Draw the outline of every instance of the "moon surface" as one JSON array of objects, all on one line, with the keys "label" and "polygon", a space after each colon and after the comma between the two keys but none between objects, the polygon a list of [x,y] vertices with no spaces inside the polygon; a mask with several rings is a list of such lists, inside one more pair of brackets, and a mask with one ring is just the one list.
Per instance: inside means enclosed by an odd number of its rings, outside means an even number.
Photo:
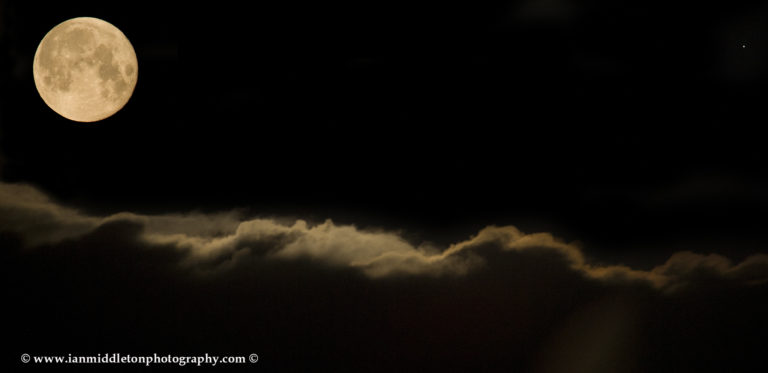
[{"label": "moon surface", "polygon": [[124,107],[130,98],[137,83],[138,71],[138,62],[132,45],[123,33],[113,25],[100,19],[88,17],[79,17],[62,22],[47,33],[38,46],[34,59],[33,72],[36,87],[44,102],[55,112],[68,119],[80,122],[95,122],[111,116]]}]

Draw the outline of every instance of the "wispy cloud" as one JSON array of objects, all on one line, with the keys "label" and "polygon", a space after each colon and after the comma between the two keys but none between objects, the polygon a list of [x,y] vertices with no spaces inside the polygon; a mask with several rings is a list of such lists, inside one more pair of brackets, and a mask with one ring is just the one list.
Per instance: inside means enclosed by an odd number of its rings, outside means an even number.
[{"label": "wispy cloud", "polygon": [[681,290],[699,278],[714,278],[724,281],[734,281],[747,285],[768,281],[768,255],[757,254],[735,264],[726,257],[685,252],[675,253],[664,263],[650,270],[639,270],[627,265],[600,265],[592,263],[577,246],[560,240],[548,233],[525,234],[513,226],[488,226],[466,240],[441,248],[426,243],[414,244],[395,232],[363,230],[351,225],[338,225],[329,220],[318,224],[310,224],[302,219],[288,223],[269,218],[247,219],[234,212],[210,214],[198,213],[163,215],[145,215],[122,213],[101,217],[84,214],[75,209],[60,205],[31,185],[0,183],[0,230],[20,234],[26,246],[30,247],[77,239],[105,224],[122,221],[131,222],[142,227],[139,239],[149,245],[174,248],[184,254],[179,266],[198,273],[220,272],[236,266],[245,265],[252,259],[278,261],[306,259],[324,266],[357,269],[371,278],[398,276],[462,276],[483,269],[495,256],[507,253],[546,254],[541,260],[557,260],[587,279],[612,283],[639,283],[667,291]]}]

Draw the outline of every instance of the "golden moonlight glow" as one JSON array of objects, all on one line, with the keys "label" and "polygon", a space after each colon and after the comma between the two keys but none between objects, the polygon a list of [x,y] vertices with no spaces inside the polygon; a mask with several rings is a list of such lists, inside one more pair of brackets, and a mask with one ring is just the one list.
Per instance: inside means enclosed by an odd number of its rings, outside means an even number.
[{"label": "golden moonlight glow", "polygon": [[81,17],[71,19],[61,23],[46,34],[37,49],[34,60],[33,73],[37,89],[42,98],[49,107],[62,116],[74,121],[91,122],[102,120],[114,114],[124,106],[131,96],[136,85],[138,73],[138,64],[134,49],[124,34],[112,24],[96,18]]}]

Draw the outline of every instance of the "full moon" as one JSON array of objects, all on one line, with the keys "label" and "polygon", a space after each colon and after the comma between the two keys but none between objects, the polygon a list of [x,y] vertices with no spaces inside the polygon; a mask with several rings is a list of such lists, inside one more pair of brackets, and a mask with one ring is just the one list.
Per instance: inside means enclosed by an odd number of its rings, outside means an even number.
[{"label": "full moon", "polygon": [[113,25],[100,19],[88,17],[79,17],[62,22],[47,33],[38,46],[34,59],[33,72],[36,87],[44,102],[55,112],[68,119],[80,122],[95,122],[111,116],[121,109],[131,97],[137,81],[138,71],[138,62],[132,45],[123,33]]}]

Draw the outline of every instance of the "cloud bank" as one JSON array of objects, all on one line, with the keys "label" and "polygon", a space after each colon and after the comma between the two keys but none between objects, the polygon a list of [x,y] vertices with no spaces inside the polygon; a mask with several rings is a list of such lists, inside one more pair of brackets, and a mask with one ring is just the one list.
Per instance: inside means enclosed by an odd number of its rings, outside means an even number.
[{"label": "cloud bank", "polygon": [[254,260],[273,261],[307,260],[322,266],[356,270],[373,279],[401,276],[464,276],[470,273],[481,271],[500,256],[514,254],[542,256],[562,264],[583,278],[604,283],[636,283],[671,292],[684,289],[693,281],[712,279],[748,285],[761,284],[768,281],[768,254],[753,255],[738,263],[720,255],[679,252],[651,270],[638,270],[626,265],[601,265],[592,263],[576,245],[564,242],[547,233],[526,234],[512,226],[488,226],[464,241],[442,248],[425,243],[417,244],[411,243],[395,232],[361,230],[351,225],[336,225],[330,220],[314,225],[302,220],[287,222],[272,218],[245,219],[239,213],[146,215],[120,213],[108,216],[91,216],[57,203],[31,185],[0,183],[0,231],[18,234],[27,248],[59,243],[85,236],[106,225],[123,222],[139,226],[137,239],[147,245],[173,250],[180,255],[178,267],[201,275],[223,272],[235,267],[246,266]]},{"label": "cloud bank", "polygon": [[579,247],[547,233],[526,233],[510,226],[489,226],[460,242],[443,247],[410,241],[400,232],[361,229],[328,221],[315,223],[277,218],[250,218],[236,212],[143,215],[125,212],[101,217],[61,205],[30,185],[0,183],[0,253],[4,267],[4,304],[9,312],[7,334],[14,343],[4,361],[20,365],[20,353],[68,354],[73,352],[210,353],[223,355],[259,353],[258,369],[266,371],[327,370],[357,372],[426,371],[573,372],[708,372],[764,370],[764,344],[768,340],[766,280],[768,258],[760,253],[737,261],[718,255],[680,251],[647,271],[627,265],[605,265],[587,256]]}]

